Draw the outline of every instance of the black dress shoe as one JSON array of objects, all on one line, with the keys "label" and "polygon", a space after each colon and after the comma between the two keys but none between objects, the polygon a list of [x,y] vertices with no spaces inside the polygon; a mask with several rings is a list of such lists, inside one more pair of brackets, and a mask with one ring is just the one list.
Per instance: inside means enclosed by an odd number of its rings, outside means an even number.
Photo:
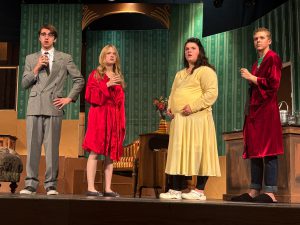
[{"label": "black dress shoe", "polygon": [[261,194],[253,198],[253,202],[258,203],[277,203],[277,201],[273,201],[273,199],[268,195],[264,193],[265,194]]},{"label": "black dress shoe", "polygon": [[253,198],[247,193],[244,193],[244,194],[237,196],[231,198],[231,201],[240,202],[253,202]]},{"label": "black dress shoe", "polygon": [[103,196],[106,197],[120,197],[120,195],[116,192],[104,192]]},{"label": "black dress shoe", "polygon": [[100,192],[96,191],[97,192],[87,191],[86,195],[89,196],[93,196],[100,197],[104,195]]}]

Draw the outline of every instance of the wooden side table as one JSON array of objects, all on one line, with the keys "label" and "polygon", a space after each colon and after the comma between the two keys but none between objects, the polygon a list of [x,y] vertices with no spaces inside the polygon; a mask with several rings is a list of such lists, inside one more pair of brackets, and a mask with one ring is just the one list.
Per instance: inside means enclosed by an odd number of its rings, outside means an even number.
[{"label": "wooden side table", "polygon": [[166,183],[165,180],[165,168],[166,154],[166,150],[158,150],[161,149],[166,149],[168,142],[169,135],[160,133],[150,133],[146,134],[140,134],[140,144],[138,156],[139,161],[138,164],[138,183],[139,197],[141,197],[143,187],[144,188],[154,188],[157,199],[159,196],[158,189],[162,189],[164,191]]},{"label": "wooden side table", "polygon": [[[300,126],[283,126],[282,129],[283,135],[284,155],[279,155],[278,168],[278,191],[276,195],[279,202],[296,203],[300,203],[300,131]],[[242,159],[243,147],[243,136],[242,131],[236,131],[234,132],[229,132],[223,133],[223,138],[226,144],[226,194],[222,195],[224,200],[230,200],[234,196],[239,195],[248,191],[250,184],[250,160],[246,160]]]}]

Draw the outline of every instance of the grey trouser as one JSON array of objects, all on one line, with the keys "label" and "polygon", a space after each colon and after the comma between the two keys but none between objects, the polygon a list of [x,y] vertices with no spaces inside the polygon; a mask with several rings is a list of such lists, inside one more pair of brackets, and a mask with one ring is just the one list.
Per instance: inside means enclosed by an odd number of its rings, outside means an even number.
[{"label": "grey trouser", "polygon": [[27,176],[25,179],[25,187],[30,186],[37,189],[39,182],[38,178],[39,166],[41,151],[42,144],[44,144],[46,163],[46,167],[45,180],[44,185],[45,189],[51,186],[57,187],[58,168],[59,162],[59,146],[61,131],[62,117],[48,116],[41,115],[37,116],[27,116],[26,124],[27,134],[27,162],[26,164]]}]

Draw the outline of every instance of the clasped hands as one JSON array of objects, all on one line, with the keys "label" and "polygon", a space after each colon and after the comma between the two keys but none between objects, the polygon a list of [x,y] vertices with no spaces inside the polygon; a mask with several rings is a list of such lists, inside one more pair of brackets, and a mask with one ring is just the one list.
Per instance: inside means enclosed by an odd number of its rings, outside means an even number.
[{"label": "clasped hands", "polygon": [[[188,116],[192,114],[192,111],[190,106],[189,105],[185,105],[181,111],[182,111],[182,113],[184,116]],[[166,113],[167,114],[169,118],[173,119],[174,118],[174,114],[172,114],[171,109],[168,109]]]},{"label": "clasped hands", "polygon": [[182,110],[182,114],[186,116],[190,116],[188,115],[192,114],[192,111],[190,106],[189,105],[185,105]]}]

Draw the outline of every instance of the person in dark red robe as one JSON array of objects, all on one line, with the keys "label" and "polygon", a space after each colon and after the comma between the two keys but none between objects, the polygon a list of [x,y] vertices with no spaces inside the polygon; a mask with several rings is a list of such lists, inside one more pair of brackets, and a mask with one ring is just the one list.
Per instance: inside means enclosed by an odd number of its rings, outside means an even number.
[{"label": "person in dark red robe", "polygon": [[[251,180],[250,191],[239,196],[231,198],[234,201],[262,202],[267,203],[277,202],[274,193],[277,193],[277,176],[278,162],[277,155],[283,154],[282,133],[277,97],[277,93],[280,83],[282,63],[278,55],[270,49],[271,42],[271,34],[269,30],[265,28],[258,28],[254,33],[254,45],[258,53],[258,59],[253,65],[251,73],[246,68],[241,68],[241,76],[249,82],[249,97],[246,104],[245,111],[245,120],[243,132],[244,136],[244,147],[243,158],[251,160]],[[262,182],[264,178],[264,190],[262,190]]]},{"label": "person in dark red robe", "polygon": [[[121,72],[119,55],[115,46],[111,45],[107,45],[102,50],[99,57],[99,65],[97,69],[92,71],[89,76],[86,88],[85,99],[90,105],[87,130],[83,144],[83,148],[90,153],[88,159],[87,166],[88,196],[96,196],[119,197],[118,193],[112,191],[111,186],[111,182],[113,170],[113,160],[118,161],[122,155],[123,149],[123,143],[125,136],[125,100],[124,89],[125,85],[124,78]],[[94,184],[97,165],[97,159],[99,154],[105,156],[105,164],[104,168],[105,178],[105,189],[103,194],[97,191]]]}]

